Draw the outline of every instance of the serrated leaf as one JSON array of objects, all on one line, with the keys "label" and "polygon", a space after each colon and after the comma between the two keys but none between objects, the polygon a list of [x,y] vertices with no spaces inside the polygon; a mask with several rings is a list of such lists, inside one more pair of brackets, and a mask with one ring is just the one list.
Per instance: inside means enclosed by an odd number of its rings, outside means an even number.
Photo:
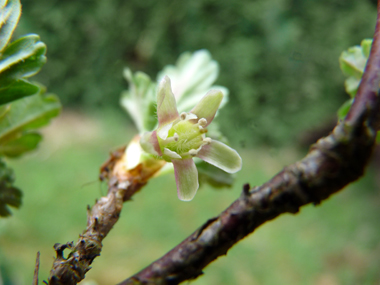
[{"label": "serrated leaf", "polygon": [[59,114],[61,106],[56,96],[52,95],[37,94],[33,96],[27,97],[12,103],[8,112],[0,121],[0,144],[4,144],[16,138],[20,137],[20,133],[22,134],[27,131],[46,125],[51,119]]},{"label": "serrated leaf", "polygon": [[[13,65],[20,63],[25,67],[22,68],[27,70],[26,72],[22,72],[20,77],[25,77],[30,76],[35,74],[39,69],[36,70],[36,68],[32,69],[27,66],[36,61],[40,67],[47,61],[45,56],[46,50],[46,45],[40,41],[39,35],[29,35],[19,39],[15,41],[10,44],[2,51],[0,59],[0,72],[3,72],[8,69]],[[29,59],[29,63],[25,64],[25,60]]]},{"label": "serrated leaf", "polygon": [[20,137],[2,144],[0,144],[0,155],[3,155],[9,157],[15,157],[19,156],[28,151],[30,151],[36,148],[39,142],[41,141],[42,137],[40,134],[36,133],[27,133],[25,134],[21,134],[21,136]]},{"label": "serrated leaf", "polygon": [[21,5],[19,0],[2,0],[0,3],[0,52],[7,45],[13,33],[13,32],[17,25],[21,12]]},{"label": "serrated leaf", "polygon": [[13,170],[7,167],[3,161],[0,161],[0,216],[6,217],[11,215],[11,213],[8,206],[12,206],[18,208],[21,206],[22,192],[17,188],[13,186],[14,179],[13,174]]},{"label": "serrated leaf", "polygon": [[39,37],[36,35],[28,35],[13,42],[6,47],[1,54],[0,59],[0,104],[5,104],[19,99],[23,97],[30,96],[36,94],[39,90],[38,86],[29,82],[22,78],[30,77],[38,72],[46,61],[45,52],[46,54],[46,45],[39,41]]}]

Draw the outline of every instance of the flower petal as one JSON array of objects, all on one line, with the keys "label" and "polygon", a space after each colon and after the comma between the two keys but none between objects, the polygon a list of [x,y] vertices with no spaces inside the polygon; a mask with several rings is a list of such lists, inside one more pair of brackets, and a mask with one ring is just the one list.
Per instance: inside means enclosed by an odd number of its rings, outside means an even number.
[{"label": "flower petal", "polygon": [[175,175],[177,187],[177,192],[179,200],[188,201],[192,200],[196,193],[199,187],[198,178],[198,173],[194,162],[190,157],[189,159],[179,160],[174,160],[172,161],[174,168]]},{"label": "flower petal", "polygon": [[157,103],[157,113],[159,124],[159,128],[166,124],[172,122],[179,117],[176,104],[175,98],[172,91],[169,77],[165,76],[161,81],[158,88]]},{"label": "flower petal", "polygon": [[224,144],[218,141],[212,140],[209,145],[204,145],[196,156],[207,162],[229,173],[234,173],[240,170],[242,166],[242,160],[239,154],[235,150]]},{"label": "flower petal", "polygon": [[169,132],[169,131],[172,127],[173,123],[168,123],[170,124],[165,125],[162,127],[158,129],[157,130],[157,134],[161,139],[166,140],[168,136]]},{"label": "flower petal", "polygon": [[223,99],[223,93],[219,90],[210,90],[201,100],[190,112],[198,116],[198,118],[204,118],[208,121],[206,126],[210,124],[214,117]]},{"label": "flower petal", "polygon": [[151,154],[159,156],[162,156],[162,152],[161,152],[157,137],[157,135],[156,131],[152,131],[154,132],[146,132],[142,135],[140,140],[140,144],[143,150]]},{"label": "flower petal", "polygon": [[164,155],[165,155],[171,158],[176,159],[182,159],[182,158],[177,152],[169,150],[168,148],[164,148]]}]

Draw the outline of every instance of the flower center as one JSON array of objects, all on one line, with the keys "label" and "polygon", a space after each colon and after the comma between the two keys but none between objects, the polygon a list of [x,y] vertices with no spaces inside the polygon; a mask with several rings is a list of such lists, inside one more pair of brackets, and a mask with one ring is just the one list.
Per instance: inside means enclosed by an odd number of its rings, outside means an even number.
[{"label": "flower center", "polygon": [[159,135],[158,140],[160,148],[163,154],[163,158],[168,161],[174,158],[181,159],[185,159],[196,155],[203,145],[210,143],[210,139],[206,138],[204,134],[208,131],[205,127],[207,123],[207,120],[203,118],[198,120],[195,115],[186,113],[182,113],[179,120],[173,123],[171,127],[168,131],[168,135],[166,139],[162,139]]}]

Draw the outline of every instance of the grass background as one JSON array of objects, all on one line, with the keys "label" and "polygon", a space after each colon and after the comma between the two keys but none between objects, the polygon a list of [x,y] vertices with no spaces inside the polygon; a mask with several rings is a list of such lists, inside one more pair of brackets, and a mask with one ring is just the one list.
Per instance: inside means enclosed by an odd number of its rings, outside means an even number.
[{"label": "grass background", "polygon": [[[32,279],[36,252],[41,251],[40,280],[47,280],[54,254],[53,245],[77,239],[86,226],[86,205],[93,205],[94,201],[106,192],[106,186],[97,181],[99,167],[106,159],[109,151],[128,142],[134,132],[127,122],[126,115],[112,110],[104,110],[90,113],[66,111],[50,126],[44,130],[44,140],[39,150],[19,160],[13,160],[9,162],[17,174],[16,183],[24,192],[24,203],[21,209],[13,211],[14,215],[10,218],[0,220],[0,265],[3,270],[5,284],[30,284]],[[220,258],[205,269],[205,275],[189,283],[198,285],[241,284],[380,284],[380,227],[380,195],[374,180],[375,169],[369,169],[366,177],[318,206],[306,206],[296,215],[284,215],[262,226],[254,233],[233,247],[225,257]],[[130,202],[126,203],[119,221],[104,242],[102,254],[95,261],[83,284],[114,284],[123,280],[161,256],[191,233],[204,222],[224,209],[240,195],[242,184],[260,185],[287,165],[302,157],[305,152],[288,147],[273,149],[264,148],[242,149],[236,146],[243,158],[243,170],[237,174],[234,187],[226,190],[214,190],[207,186],[202,188],[190,204],[177,200],[174,176],[168,175],[154,179]]]}]

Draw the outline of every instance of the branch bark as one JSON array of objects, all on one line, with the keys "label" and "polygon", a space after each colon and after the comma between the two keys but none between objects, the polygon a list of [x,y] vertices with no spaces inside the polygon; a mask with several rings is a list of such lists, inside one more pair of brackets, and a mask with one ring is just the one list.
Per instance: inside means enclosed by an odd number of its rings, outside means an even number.
[{"label": "branch bark", "polygon": [[[125,158],[125,146],[112,153],[109,159],[101,168],[100,180],[108,179],[108,194],[97,201],[91,209],[88,205],[87,212],[87,228],[80,236],[75,245],[72,241],[65,244],[55,244],[56,257],[53,264],[48,281],[48,285],[74,285],[84,279],[86,272],[91,269],[90,265],[97,256],[99,256],[102,248],[102,241],[107,235],[119,218],[124,202],[130,200],[132,196],[142,188],[147,182],[164,164],[163,162],[147,165],[139,164],[134,168],[127,171],[123,169],[123,161]],[[67,249],[71,250],[66,259],[63,255],[63,251]],[[137,136],[133,139],[138,141]]]},{"label": "branch bark", "polygon": [[338,123],[331,134],[314,144],[305,158],[285,168],[268,182],[258,187],[251,187],[246,184],[240,197],[218,216],[209,220],[185,240],[165,255],[138,273],[122,282],[118,285],[141,284],[178,284],[185,280],[193,279],[202,274],[202,269],[218,257],[224,254],[237,242],[252,232],[259,226],[284,213],[297,213],[300,207],[309,203],[318,204],[362,175],[374,148],[376,132],[379,128],[380,122],[380,105],[379,94],[380,72],[380,0],[378,6],[378,15],[375,34],[371,52],[356,99],[349,113],[343,122]]}]

